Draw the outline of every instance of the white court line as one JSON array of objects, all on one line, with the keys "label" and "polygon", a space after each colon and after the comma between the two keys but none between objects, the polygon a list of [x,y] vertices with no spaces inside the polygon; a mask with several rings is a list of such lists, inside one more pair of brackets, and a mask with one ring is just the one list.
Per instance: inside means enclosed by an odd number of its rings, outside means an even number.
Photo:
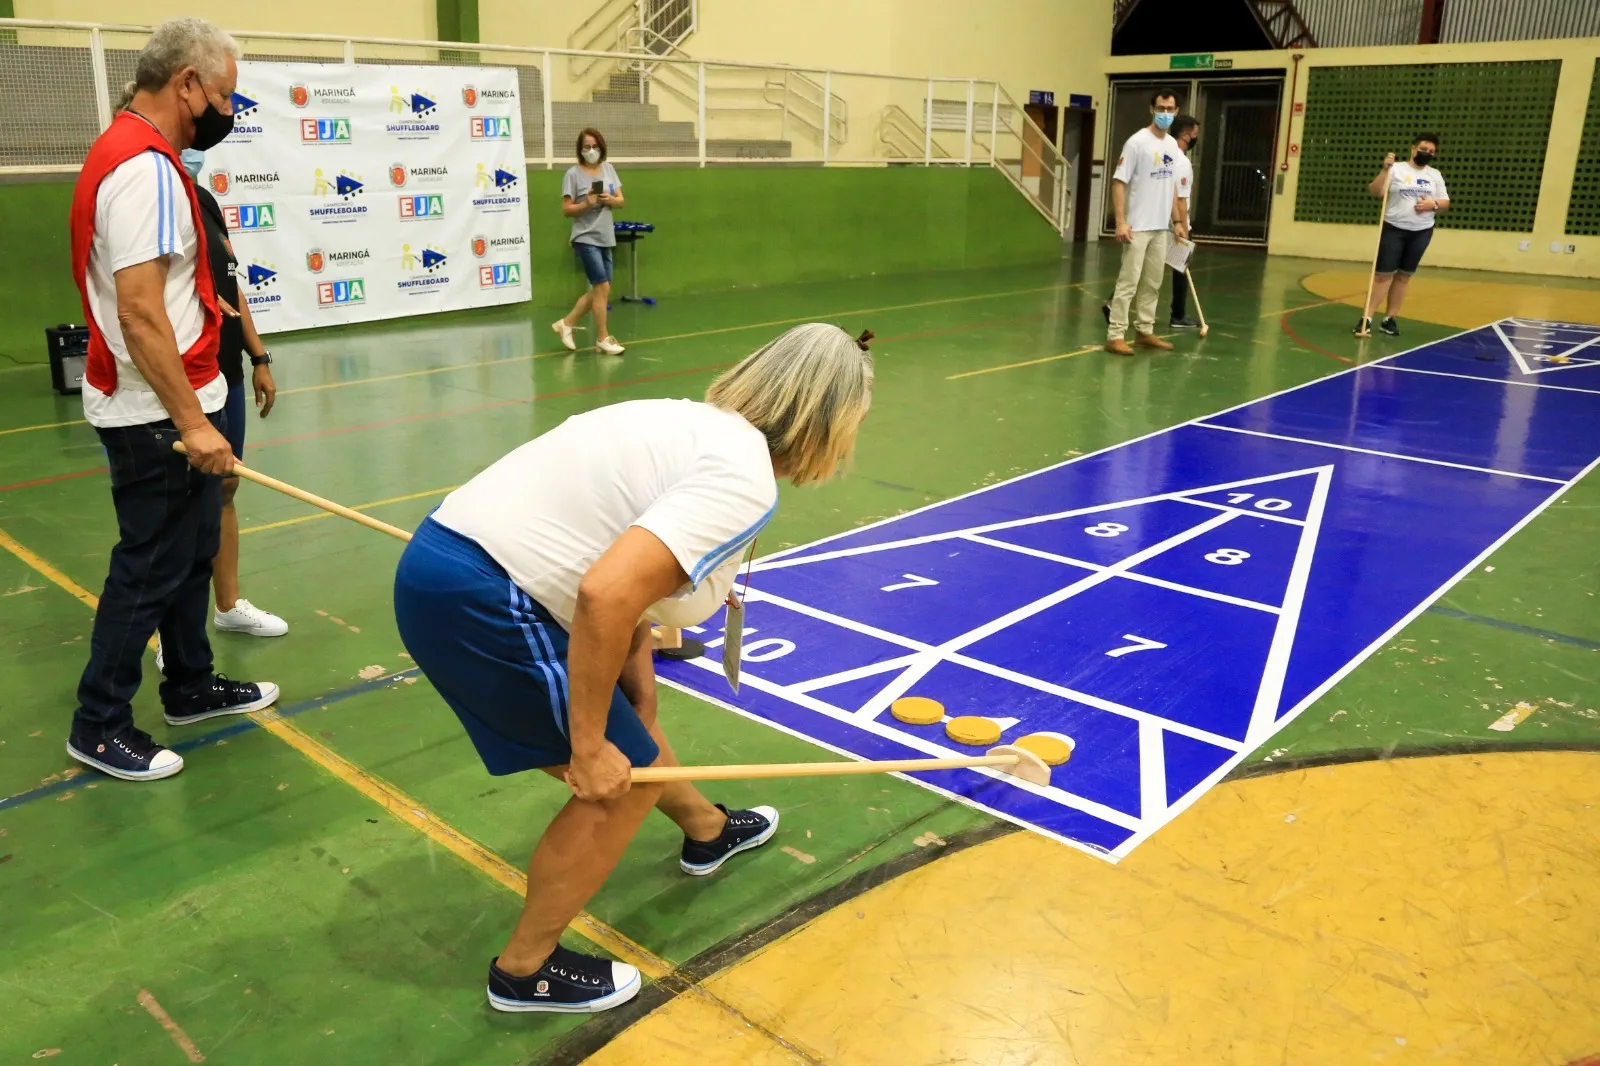
[{"label": "white court line", "polygon": [[[990,815],[1099,859],[1115,864],[1120,859],[1112,852],[1040,826],[1031,821],[983,803],[967,795],[949,790],[908,774],[897,773],[891,775],[923,789]],[[867,761],[853,751],[828,743],[809,734],[740,707],[686,684],[667,677],[658,677],[658,682],[689,696],[837,755],[856,761]],[[994,776],[982,767],[971,772]],[[1023,787],[1033,787],[1013,780],[1008,782]]]},{"label": "white court line", "polygon": [[[918,750],[934,757],[945,757],[961,751],[877,721],[863,722],[853,714],[807,694],[795,692],[785,686],[747,675],[741,678],[741,684],[748,684],[753,688],[787,700],[796,705],[849,725],[854,725],[879,736]],[[1138,829],[1141,823],[1139,818],[1055,786],[1036,786],[995,769],[975,766],[971,771],[1034,793],[1127,829]],[[720,667],[702,658],[688,661],[698,667],[720,676]],[[852,758],[865,762],[860,755],[846,752]]]},{"label": "white court line", "polygon": [[1258,744],[1273,733],[1290,658],[1298,628],[1301,610],[1324,512],[1333,469],[1330,465],[1319,476],[1308,507],[1307,517],[1291,568],[1282,610],[1278,618],[1264,667],[1246,738],[1247,747]]},{"label": "white court line", "polygon": [[1294,525],[1304,525],[1303,520],[1285,517],[1281,515],[1262,511],[1240,508],[1229,505],[1195,499],[1188,497],[1174,497],[1174,501],[1186,504],[1219,510],[1231,511],[1245,516]]},{"label": "white court line", "polygon": [[1135,566],[1231,521],[1232,515],[1220,514],[1130,555],[1112,565],[1093,572],[1063,587],[945,641],[931,649],[892,683],[856,712],[856,719],[873,719],[949,655],[998,633],[1120,575]]},{"label": "white court line", "polygon": [[[1158,502],[1197,503],[1187,498],[1188,494],[1217,492],[1248,485],[1260,485],[1314,473],[1321,467],[1310,467],[1278,474],[1260,476],[1132,499],[1127,499],[1045,514],[906,538],[803,556],[778,554],[752,565],[751,572],[760,572],[949,540],[1002,531],[1119,509],[1130,508]],[[1256,517],[1269,517],[1258,512],[1228,507],[1218,507],[1228,512]]]},{"label": "white court line", "polygon": [[1162,729],[1152,722],[1140,721],[1139,726],[1139,748],[1141,799],[1141,818],[1147,823],[1158,821],[1165,815],[1168,807],[1166,768]]},{"label": "white court line", "polygon": [[[1356,668],[1403,630],[1454,586],[1481,566],[1508,541],[1557,501],[1568,491],[1600,466],[1599,456],[1586,467],[1531,510],[1491,544],[1423,599],[1411,610],[1304,697],[1294,708],[1277,721],[1275,732],[1287,726]],[[1245,746],[1203,781],[1195,786],[1168,809],[1163,825],[1169,823],[1205,794],[1248,757],[1254,749]],[[1162,827],[1152,826],[1138,831],[1111,853],[1111,860],[1116,863]]]},{"label": "white court line", "polygon": [[1469,471],[1537,481],[1560,485],[1565,483],[1560,479],[1432,459],[1286,435],[1202,422],[1194,422],[1197,427],[1359,453]]},{"label": "white court line", "polygon": [[1506,385],[1600,395],[1600,389],[1589,389],[1578,387],[1546,384],[1542,382],[1531,382],[1487,377],[1398,366],[1386,366],[1379,364],[1369,364],[1361,369],[1380,369],[1398,372],[1413,373]]},{"label": "white court line", "polygon": [[806,693],[844,683],[904,668],[916,661],[916,655],[908,655],[832,674],[787,686],[789,691]]},{"label": "white court line", "polygon": [[[1269,613],[1277,614],[1280,609],[1276,606],[1189,586],[1134,572],[1122,572],[1118,576],[1150,585]],[[970,533],[961,539],[1069,565],[1095,570],[1105,570],[1105,566],[1028,547],[1020,546]],[[1248,512],[1238,512],[1234,514],[1244,514],[1254,517]],[[1234,511],[1230,507],[1221,510]]]},{"label": "white court line", "polygon": [[[1570,368],[1560,364],[1535,368],[1529,365],[1522,352],[1516,347],[1516,343],[1506,334],[1499,323],[1493,323],[1493,329],[1525,375],[1532,376]],[[1587,340],[1570,347],[1566,351],[1558,353],[1559,357],[1570,358],[1576,353],[1600,342],[1600,333]],[[1551,359],[1552,355],[1544,355],[1536,358]],[[1581,364],[1589,360],[1580,360]],[[1566,342],[1551,342],[1552,346],[1556,343]],[[1513,321],[1514,326],[1519,324]]]},{"label": "white court line", "polygon": [[[945,655],[946,661],[1036,690],[1060,696],[1109,713],[1136,720],[1148,719],[1169,730],[1231,750],[1239,750],[1241,741],[1070,688],[1045,681],[958,653]],[[752,588],[748,592],[747,602],[768,602],[788,610],[923,653],[934,652],[933,646],[764,591]],[[720,667],[709,663],[702,663],[709,672],[720,674]]]}]

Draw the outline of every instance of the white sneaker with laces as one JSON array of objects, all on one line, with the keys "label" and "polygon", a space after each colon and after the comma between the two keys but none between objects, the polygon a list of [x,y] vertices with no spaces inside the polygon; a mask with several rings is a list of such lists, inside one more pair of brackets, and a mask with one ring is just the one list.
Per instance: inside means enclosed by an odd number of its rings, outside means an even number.
[{"label": "white sneaker with laces", "polygon": [[276,637],[287,634],[288,624],[279,617],[256,607],[247,600],[240,598],[228,612],[217,611],[214,616],[214,626],[220,631],[239,632],[258,637]]},{"label": "white sneaker with laces", "polygon": [[596,345],[597,349],[605,354],[612,355],[620,355],[624,353],[626,349],[613,336],[608,336],[599,340]]},{"label": "white sneaker with laces", "polygon": [[552,329],[558,336],[565,347],[569,350],[575,351],[576,347],[573,335],[573,328],[562,319],[552,324]]}]

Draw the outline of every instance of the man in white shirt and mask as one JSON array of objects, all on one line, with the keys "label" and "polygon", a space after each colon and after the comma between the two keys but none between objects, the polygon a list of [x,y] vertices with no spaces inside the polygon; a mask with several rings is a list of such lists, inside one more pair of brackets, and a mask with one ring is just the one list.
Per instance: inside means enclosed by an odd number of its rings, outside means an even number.
[{"label": "man in white shirt and mask", "polygon": [[1176,196],[1179,152],[1166,134],[1179,113],[1176,94],[1164,89],[1151,96],[1152,124],[1136,132],[1126,141],[1113,176],[1112,191],[1116,223],[1116,239],[1125,245],[1122,265],[1112,302],[1106,351],[1120,355],[1134,354],[1124,336],[1133,310],[1137,346],[1168,351],[1173,345],[1154,335],[1154,323],[1170,233],[1188,239],[1186,202]]}]

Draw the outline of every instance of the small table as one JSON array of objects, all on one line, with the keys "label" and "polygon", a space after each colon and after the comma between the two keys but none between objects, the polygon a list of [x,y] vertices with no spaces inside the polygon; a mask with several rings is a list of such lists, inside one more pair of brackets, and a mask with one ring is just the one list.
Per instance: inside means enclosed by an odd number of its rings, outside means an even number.
[{"label": "small table", "polygon": [[613,223],[616,243],[631,245],[630,264],[631,294],[621,296],[622,302],[640,302],[650,306],[655,306],[655,298],[639,295],[638,280],[638,242],[647,235],[654,232],[654,225],[647,223],[618,221]]}]

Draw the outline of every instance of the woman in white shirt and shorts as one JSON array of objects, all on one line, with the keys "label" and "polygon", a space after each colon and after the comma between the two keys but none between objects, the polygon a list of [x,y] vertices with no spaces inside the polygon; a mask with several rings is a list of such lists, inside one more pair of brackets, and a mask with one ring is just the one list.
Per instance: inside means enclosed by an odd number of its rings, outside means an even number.
[{"label": "woman in white shirt and shorts", "polygon": [[778,477],[802,486],[828,480],[847,462],[870,404],[873,368],[865,343],[828,324],[807,324],[786,332],[713,382],[703,403],[676,398],[630,401],[579,414],[507,455],[455,491],[422,523],[399,562],[394,592],[398,628],[408,652],[460,720],[491,775],[541,769],[565,780],[573,795],[545,831],[530,860],[526,906],[507,946],[489,969],[491,1006],[504,1011],[594,1012],[628,1001],[641,987],[636,968],[563,949],[557,939],[608,876],[649,810],[655,806],[685,831],[679,866],[690,875],[712,874],[730,855],[764,844],[777,828],[778,812],[769,806],[735,811],[709,803],[690,783],[632,785],[632,767],[678,764],[657,719],[650,626],[693,626],[710,619],[730,594],[740,561],[776,508]]},{"label": "woman in white shirt and shorts", "polygon": [[1431,165],[1437,154],[1439,137],[1434,133],[1421,133],[1414,139],[1408,161],[1397,163],[1394,153],[1387,154],[1381,171],[1368,186],[1374,196],[1386,197],[1386,207],[1370,299],[1354,332],[1364,335],[1370,331],[1370,322],[1375,309],[1386,302],[1385,317],[1378,327],[1391,336],[1400,335],[1395,319],[1401,309],[1411,276],[1415,273],[1430,241],[1437,214],[1449,208],[1449,199],[1441,173]]}]

